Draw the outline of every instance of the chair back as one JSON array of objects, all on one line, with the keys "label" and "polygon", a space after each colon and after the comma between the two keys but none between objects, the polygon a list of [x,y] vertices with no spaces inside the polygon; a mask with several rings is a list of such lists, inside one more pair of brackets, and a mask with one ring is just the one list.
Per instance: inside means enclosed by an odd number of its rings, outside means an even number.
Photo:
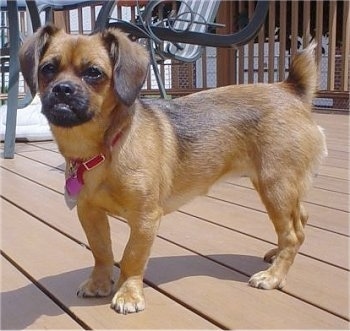
[{"label": "chair back", "polygon": [[[180,31],[207,32],[209,27],[213,24],[220,4],[220,0],[182,0],[180,7],[172,25],[172,29]],[[204,47],[196,45],[181,43],[172,43],[168,42],[166,46],[166,52],[172,57],[180,61],[187,62],[193,62],[201,56]]]}]

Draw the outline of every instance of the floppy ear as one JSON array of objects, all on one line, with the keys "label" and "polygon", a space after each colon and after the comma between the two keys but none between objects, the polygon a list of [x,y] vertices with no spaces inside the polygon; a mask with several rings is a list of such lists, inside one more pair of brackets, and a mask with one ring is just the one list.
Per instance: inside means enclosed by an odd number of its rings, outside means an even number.
[{"label": "floppy ear", "polygon": [[38,87],[38,67],[40,59],[45,51],[49,42],[51,38],[59,29],[52,25],[47,25],[37,30],[38,31],[25,40],[20,50],[19,55],[20,65],[23,76],[33,96],[36,94]]},{"label": "floppy ear", "polygon": [[114,67],[114,71],[113,75],[114,81],[114,89],[121,101],[123,103],[128,106],[132,105],[137,97],[145,81],[148,72],[149,64],[149,58],[147,50],[142,46],[130,40],[125,33],[115,29],[109,29],[102,33],[102,37],[110,54]]}]

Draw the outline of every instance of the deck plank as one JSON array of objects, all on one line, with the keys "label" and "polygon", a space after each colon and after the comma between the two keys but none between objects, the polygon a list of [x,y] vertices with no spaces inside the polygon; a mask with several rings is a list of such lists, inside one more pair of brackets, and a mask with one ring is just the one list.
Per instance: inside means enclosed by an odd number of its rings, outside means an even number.
[{"label": "deck plank", "polygon": [[[208,196],[220,198],[229,197],[230,202],[240,201],[240,199],[245,199],[250,202],[252,208],[255,208],[260,210],[264,210],[263,204],[261,203],[255,190],[245,187],[234,185],[229,185],[231,184],[226,182],[214,185],[209,192]],[[316,203],[323,206],[348,213],[350,212],[350,207],[348,204],[349,196],[346,194],[334,192],[330,195],[327,191],[321,189],[313,188],[307,195],[304,200],[307,203]]]},{"label": "deck plank", "polygon": [[83,329],[77,322],[68,315],[48,297],[42,292],[29,280],[9,262],[3,257],[1,257],[1,291],[0,295],[1,303],[1,330],[45,329],[56,329],[58,325],[62,329],[66,329],[70,330],[77,329]]},{"label": "deck plank", "polygon": [[320,188],[328,191],[329,192],[336,192],[343,193],[349,195],[350,192],[349,183],[348,181],[343,180],[330,177],[321,176],[317,176],[314,180],[314,182],[313,187]]},{"label": "deck plank", "polygon": [[[324,189],[313,188],[307,196],[305,206],[309,213],[309,217],[308,224],[314,226],[326,229],[343,234],[348,236],[350,234],[348,218],[349,214],[346,210],[349,208],[349,194],[343,192],[335,191],[336,188],[330,192]],[[265,209],[259,198],[257,193],[252,189],[252,185],[244,178],[233,179],[223,185],[218,187],[217,196],[215,193],[209,196],[213,199],[223,200],[222,198],[229,203],[245,206],[265,213]],[[342,205],[337,202],[332,205],[333,198],[325,202],[328,206],[322,205],[322,201],[327,200],[327,194],[331,196],[335,194],[340,197],[344,204]],[[345,185],[340,185],[342,190],[349,190],[343,186]],[[228,195],[224,195],[223,191],[227,193]]]}]

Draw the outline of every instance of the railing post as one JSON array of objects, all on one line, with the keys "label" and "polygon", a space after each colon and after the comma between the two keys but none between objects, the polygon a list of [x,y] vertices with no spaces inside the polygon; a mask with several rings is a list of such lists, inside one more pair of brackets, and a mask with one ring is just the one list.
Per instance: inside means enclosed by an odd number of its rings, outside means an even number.
[{"label": "railing post", "polygon": [[[227,85],[236,84],[236,50],[228,48],[217,48],[217,86],[223,86]],[[233,19],[234,15],[235,7],[235,3],[232,1],[222,1],[219,8],[217,18],[218,23],[226,24],[224,28],[220,28],[220,34],[229,34],[233,33],[234,23]]]}]

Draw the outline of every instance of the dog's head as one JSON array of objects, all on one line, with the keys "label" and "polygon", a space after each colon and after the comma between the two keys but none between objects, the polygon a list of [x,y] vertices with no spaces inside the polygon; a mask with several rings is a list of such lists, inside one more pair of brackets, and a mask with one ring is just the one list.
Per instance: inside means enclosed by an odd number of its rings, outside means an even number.
[{"label": "dog's head", "polygon": [[125,34],[115,29],[109,29],[102,33],[86,36],[79,35],[77,36],[69,35],[51,24],[40,29],[31,37],[26,40],[20,52],[20,62],[23,75],[33,95],[39,91],[42,102],[42,110],[52,125],[59,127],[74,127],[87,122],[98,116],[103,116],[103,112],[110,112],[118,104],[122,104],[128,107],[133,104],[138,95],[147,75],[149,60],[147,52],[143,47],[129,40]]}]

